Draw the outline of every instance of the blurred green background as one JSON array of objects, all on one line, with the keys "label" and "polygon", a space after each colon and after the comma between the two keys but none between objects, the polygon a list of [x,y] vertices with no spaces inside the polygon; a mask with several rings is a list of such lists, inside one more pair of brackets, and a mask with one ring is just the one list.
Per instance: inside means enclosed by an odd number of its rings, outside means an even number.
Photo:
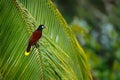
[{"label": "blurred green background", "polygon": [[55,4],[72,29],[77,38],[79,42],[82,46],[86,53],[88,57],[89,62],[94,79],[95,80],[120,80],[120,0],[52,0]]}]

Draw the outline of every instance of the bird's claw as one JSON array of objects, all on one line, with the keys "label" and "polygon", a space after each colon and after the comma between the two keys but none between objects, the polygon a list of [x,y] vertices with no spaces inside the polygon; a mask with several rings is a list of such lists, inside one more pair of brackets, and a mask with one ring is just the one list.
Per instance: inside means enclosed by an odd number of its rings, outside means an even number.
[{"label": "bird's claw", "polygon": [[37,44],[36,42],[35,47],[38,48],[39,46],[38,42]]}]

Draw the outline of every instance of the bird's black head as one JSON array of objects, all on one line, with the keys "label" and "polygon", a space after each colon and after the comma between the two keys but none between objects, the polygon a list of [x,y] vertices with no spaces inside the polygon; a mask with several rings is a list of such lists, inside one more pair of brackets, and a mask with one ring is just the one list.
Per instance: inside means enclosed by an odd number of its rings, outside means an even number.
[{"label": "bird's black head", "polygon": [[45,28],[47,28],[43,25],[40,25],[37,30],[43,31],[41,30]]}]

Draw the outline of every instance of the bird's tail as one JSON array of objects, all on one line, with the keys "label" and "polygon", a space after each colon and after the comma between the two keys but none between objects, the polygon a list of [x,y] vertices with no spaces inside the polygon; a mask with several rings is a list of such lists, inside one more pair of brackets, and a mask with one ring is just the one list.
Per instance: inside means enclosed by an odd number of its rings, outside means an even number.
[{"label": "bird's tail", "polygon": [[29,52],[30,52],[31,45],[29,43],[26,51]]},{"label": "bird's tail", "polygon": [[31,46],[32,45],[28,44],[27,49],[25,52],[25,55],[28,56],[30,52]]}]

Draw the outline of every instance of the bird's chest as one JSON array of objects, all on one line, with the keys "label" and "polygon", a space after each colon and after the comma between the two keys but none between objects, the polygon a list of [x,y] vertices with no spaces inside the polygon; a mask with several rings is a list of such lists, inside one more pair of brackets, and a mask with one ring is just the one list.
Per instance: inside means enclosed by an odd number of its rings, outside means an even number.
[{"label": "bird's chest", "polygon": [[33,35],[33,39],[37,39],[36,40],[40,38],[42,34],[43,33],[38,32],[37,34]]},{"label": "bird's chest", "polygon": [[42,32],[40,31],[37,31],[33,32],[33,33],[30,39],[30,43],[33,45],[39,40],[42,35]]}]

